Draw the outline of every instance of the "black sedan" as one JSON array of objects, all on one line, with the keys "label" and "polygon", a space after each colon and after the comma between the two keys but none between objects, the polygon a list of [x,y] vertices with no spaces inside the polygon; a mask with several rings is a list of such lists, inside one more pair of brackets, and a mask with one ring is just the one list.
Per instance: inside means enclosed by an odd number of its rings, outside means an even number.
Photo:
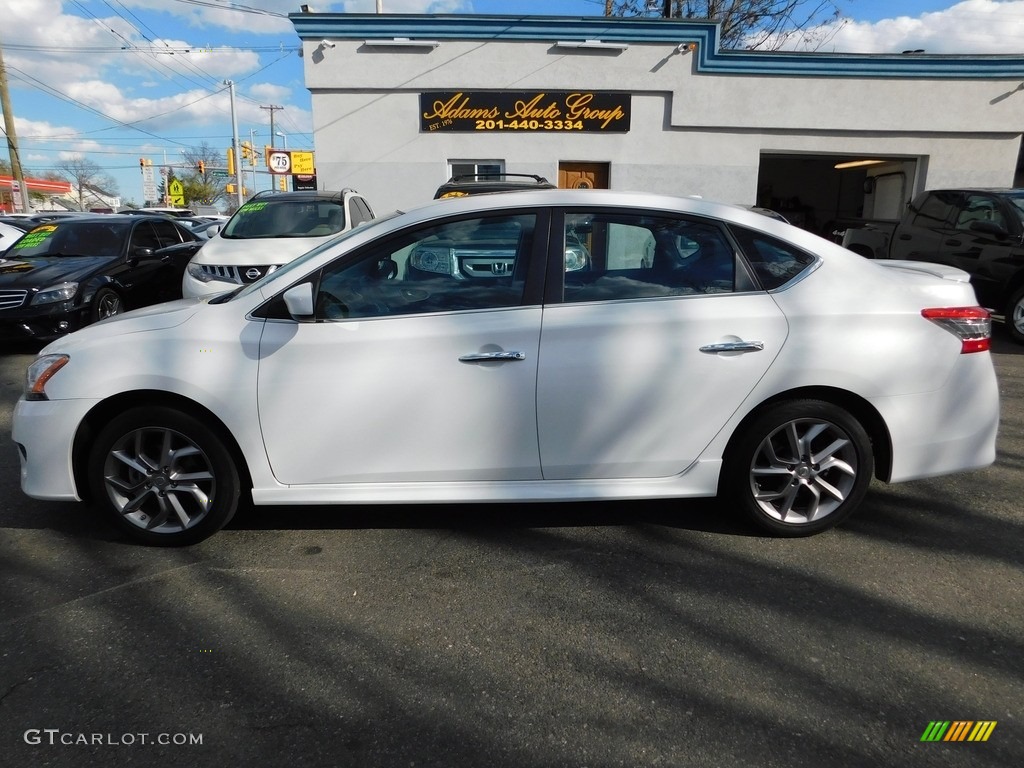
[{"label": "black sedan", "polygon": [[188,262],[204,242],[168,218],[160,216],[123,216],[106,214],[56,220],[35,226],[0,256],[0,340],[53,339],[95,321],[132,309],[181,297],[181,279]]}]

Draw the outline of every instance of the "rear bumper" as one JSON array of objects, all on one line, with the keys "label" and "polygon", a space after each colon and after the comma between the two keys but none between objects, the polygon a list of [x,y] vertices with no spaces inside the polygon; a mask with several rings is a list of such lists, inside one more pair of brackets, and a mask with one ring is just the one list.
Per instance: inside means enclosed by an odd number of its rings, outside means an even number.
[{"label": "rear bumper", "polygon": [[893,447],[893,462],[889,482],[899,482],[952,473],[989,466],[995,461],[997,432],[999,423],[999,398],[998,385],[990,353],[961,354],[951,374],[939,390],[916,394],[873,399],[873,403],[888,426]]}]

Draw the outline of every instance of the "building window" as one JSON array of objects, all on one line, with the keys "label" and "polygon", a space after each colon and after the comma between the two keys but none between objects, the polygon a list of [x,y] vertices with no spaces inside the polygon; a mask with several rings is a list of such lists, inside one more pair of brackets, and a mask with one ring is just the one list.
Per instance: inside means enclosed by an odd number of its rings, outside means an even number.
[{"label": "building window", "polygon": [[493,175],[505,173],[505,162],[502,160],[482,160],[478,161],[466,160],[449,160],[450,177],[470,175],[485,174]]}]

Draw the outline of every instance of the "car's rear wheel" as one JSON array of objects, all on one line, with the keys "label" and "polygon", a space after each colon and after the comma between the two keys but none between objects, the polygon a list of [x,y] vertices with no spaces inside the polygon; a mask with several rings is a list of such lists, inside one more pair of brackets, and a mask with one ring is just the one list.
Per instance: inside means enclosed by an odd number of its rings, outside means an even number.
[{"label": "car's rear wheel", "polygon": [[1004,313],[1005,323],[1008,333],[1013,340],[1018,343],[1024,343],[1024,286],[1014,293],[1008,303]]},{"label": "car's rear wheel", "polygon": [[731,445],[723,467],[721,495],[734,501],[756,525],[777,536],[806,536],[834,527],[855,510],[867,491],[873,471],[873,454],[869,436],[856,418],[838,406],[820,400],[796,400],[773,405],[755,417]]},{"label": "car's rear wheel", "polygon": [[88,476],[95,505],[115,526],[138,542],[161,546],[178,546],[196,543],[218,531],[232,518],[238,506],[240,491],[239,473],[225,444],[216,433],[191,415],[165,407],[131,409],[119,415],[99,432],[89,455]]},{"label": "car's rear wheel", "polygon": [[100,320],[120,314],[124,311],[123,301],[118,293],[112,289],[108,288],[102,288],[98,290],[93,299],[92,306],[92,321],[96,322]]}]

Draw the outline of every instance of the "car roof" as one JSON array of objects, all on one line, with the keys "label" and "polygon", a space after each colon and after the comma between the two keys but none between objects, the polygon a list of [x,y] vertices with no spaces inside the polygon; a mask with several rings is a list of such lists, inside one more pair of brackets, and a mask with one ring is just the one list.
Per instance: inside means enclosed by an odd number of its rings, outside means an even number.
[{"label": "car roof", "polygon": [[273,190],[265,190],[248,199],[245,203],[258,202],[297,200],[303,201],[310,200],[340,201],[347,195],[358,194],[355,190],[347,188],[339,191],[322,190],[277,191]]},{"label": "car roof", "polygon": [[74,225],[90,223],[116,223],[120,224],[141,221],[174,221],[174,218],[158,214],[84,214],[80,216],[68,217],[60,217],[51,220],[38,222],[36,226],[55,225]]}]

